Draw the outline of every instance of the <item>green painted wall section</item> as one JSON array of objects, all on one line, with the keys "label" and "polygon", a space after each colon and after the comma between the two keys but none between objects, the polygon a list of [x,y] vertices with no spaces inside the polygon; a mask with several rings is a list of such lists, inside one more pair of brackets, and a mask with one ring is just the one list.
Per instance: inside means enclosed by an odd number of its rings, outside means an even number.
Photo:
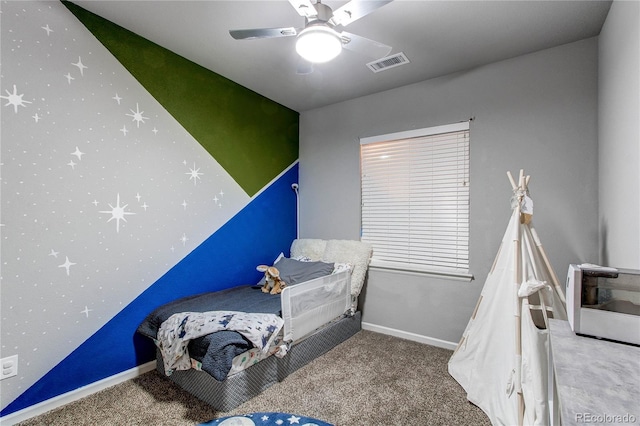
[{"label": "green painted wall section", "polygon": [[251,197],[298,158],[299,134],[299,113],[285,107],[219,75],[70,2],[62,2],[151,94],[225,169]]}]

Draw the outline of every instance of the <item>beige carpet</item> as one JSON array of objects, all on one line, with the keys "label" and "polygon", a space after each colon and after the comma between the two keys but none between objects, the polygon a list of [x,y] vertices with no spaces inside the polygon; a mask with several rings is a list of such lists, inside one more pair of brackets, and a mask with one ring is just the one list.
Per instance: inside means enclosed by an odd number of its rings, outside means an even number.
[{"label": "beige carpet", "polygon": [[154,371],[105,390],[68,405],[20,423],[24,426],[43,425],[51,426],[84,425],[192,425],[233,414],[256,412],[287,412],[317,418],[339,426],[398,425],[406,426],[467,425],[490,425],[488,418],[480,409],[468,402],[464,391],[447,372],[447,364],[452,351],[368,331],[361,331],[350,339],[273,386],[257,397],[228,412],[218,412],[193,397]]}]

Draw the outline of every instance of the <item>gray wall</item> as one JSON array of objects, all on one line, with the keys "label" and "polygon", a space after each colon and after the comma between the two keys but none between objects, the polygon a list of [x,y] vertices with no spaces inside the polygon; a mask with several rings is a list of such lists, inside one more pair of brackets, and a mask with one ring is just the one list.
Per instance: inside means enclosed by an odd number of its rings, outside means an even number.
[{"label": "gray wall", "polygon": [[640,2],[614,1],[608,15],[599,38],[599,135],[600,223],[601,263],[613,266],[640,269],[640,172],[640,79]]},{"label": "gray wall", "polygon": [[531,176],[530,191],[535,204],[534,223],[559,278],[563,282],[569,262],[598,262],[597,84],[598,50],[597,38],[593,38],[439,78],[302,113],[300,143],[300,237],[359,239],[360,221],[359,138],[368,136],[451,123],[475,117],[471,125],[471,168],[470,269],[475,278],[471,283],[375,270],[370,270],[366,291],[362,298],[363,322],[448,342],[457,342],[465,328],[494,258],[509,219],[511,188],[505,172],[517,173],[522,168]]}]

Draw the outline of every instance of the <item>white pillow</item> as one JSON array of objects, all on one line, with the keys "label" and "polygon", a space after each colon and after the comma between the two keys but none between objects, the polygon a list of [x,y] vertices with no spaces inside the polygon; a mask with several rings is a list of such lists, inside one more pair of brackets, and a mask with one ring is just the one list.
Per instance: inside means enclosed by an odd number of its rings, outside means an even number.
[{"label": "white pillow", "polygon": [[291,258],[295,258],[303,256],[307,257],[313,261],[317,261],[321,260],[326,246],[327,241],[320,239],[297,239],[292,242],[291,249]]},{"label": "white pillow", "polygon": [[353,240],[328,240],[322,258],[323,261],[328,262],[350,263],[354,266],[351,278],[351,283],[352,295],[356,297],[360,294],[365,278],[372,252],[372,248],[371,244]]}]

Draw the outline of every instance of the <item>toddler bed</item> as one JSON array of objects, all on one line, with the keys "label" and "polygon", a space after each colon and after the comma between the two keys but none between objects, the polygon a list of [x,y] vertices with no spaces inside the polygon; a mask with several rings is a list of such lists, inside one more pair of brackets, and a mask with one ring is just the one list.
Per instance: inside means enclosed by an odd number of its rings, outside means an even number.
[{"label": "toddler bed", "polygon": [[[275,263],[287,285],[280,296],[261,292],[260,286],[250,285],[188,297],[157,308],[138,327],[138,333],[155,340],[157,347],[157,370],[187,391],[220,411],[228,411],[260,393],[270,386],[350,337],[361,329],[360,314],[357,310],[357,300],[363,285],[372,250],[370,245],[358,241],[338,240],[296,239],[291,245],[291,258],[279,258]],[[176,362],[172,354],[185,348],[188,353]],[[168,341],[167,336],[182,338]]]}]

